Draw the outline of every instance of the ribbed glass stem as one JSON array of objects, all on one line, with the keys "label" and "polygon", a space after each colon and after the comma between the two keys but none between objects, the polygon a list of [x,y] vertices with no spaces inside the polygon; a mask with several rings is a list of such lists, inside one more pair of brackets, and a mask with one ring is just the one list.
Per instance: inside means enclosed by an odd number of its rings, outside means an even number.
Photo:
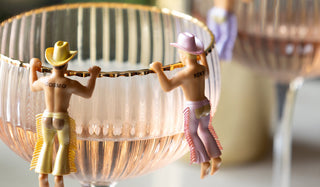
[{"label": "ribbed glass stem", "polygon": [[301,79],[297,79],[291,83],[276,83],[277,99],[278,110],[277,121],[274,137],[273,154],[274,159],[273,164],[273,187],[290,187],[291,165],[292,131],[292,125],[293,111],[296,98],[297,91],[301,86],[303,81]]}]

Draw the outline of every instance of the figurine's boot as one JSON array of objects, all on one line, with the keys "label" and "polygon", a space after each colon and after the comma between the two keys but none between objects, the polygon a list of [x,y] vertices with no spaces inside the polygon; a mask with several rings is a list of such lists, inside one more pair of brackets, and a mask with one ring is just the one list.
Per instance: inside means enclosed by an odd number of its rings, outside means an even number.
[{"label": "figurine's boot", "polygon": [[211,169],[211,173],[210,174],[212,175],[220,168],[221,162],[222,161],[220,157],[216,157],[218,158],[212,158]]},{"label": "figurine's boot", "polygon": [[55,176],[54,180],[55,182],[55,187],[64,187],[63,176]]},{"label": "figurine's boot", "polygon": [[206,177],[208,175],[210,166],[210,162],[204,162],[202,163],[201,164],[201,174],[200,178],[202,179]]},{"label": "figurine's boot", "polygon": [[39,187],[49,187],[48,176],[48,174],[39,174]]}]

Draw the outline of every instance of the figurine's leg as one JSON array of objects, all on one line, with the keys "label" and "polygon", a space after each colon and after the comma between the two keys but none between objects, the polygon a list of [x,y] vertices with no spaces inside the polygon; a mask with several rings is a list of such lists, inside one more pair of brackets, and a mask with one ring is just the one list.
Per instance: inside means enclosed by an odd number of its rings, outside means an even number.
[{"label": "figurine's leg", "polygon": [[212,158],[211,161],[212,159],[211,168],[211,173],[209,174],[213,175],[220,167],[222,161],[220,157],[216,157],[218,158]]},{"label": "figurine's leg", "polygon": [[219,168],[221,164],[221,157],[220,159],[221,152],[219,147],[214,137],[210,132],[209,128],[210,122],[210,115],[203,117],[200,120],[199,131],[199,135],[201,138],[204,144],[208,154],[212,159],[211,168],[211,173],[209,174],[213,175]]},{"label": "figurine's leg", "polygon": [[226,24],[226,28],[225,29],[227,33],[226,32],[227,37],[228,37],[226,42],[225,43],[223,50],[223,56],[224,60],[231,60],[232,58],[232,56],[233,50],[237,35],[237,21],[236,16],[232,14],[233,15],[230,15]]},{"label": "figurine's leg", "polygon": [[216,158],[220,156],[221,154],[220,148],[219,147],[214,137],[210,132],[209,130],[210,120],[210,115],[209,115],[202,117],[200,120],[199,131],[199,135],[203,143],[210,158]]},{"label": "figurine's leg", "polygon": [[223,33],[221,33],[220,24],[216,23],[215,22],[211,28],[211,30],[215,37],[215,40],[218,42],[219,41],[221,36]]},{"label": "figurine's leg", "polygon": [[55,187],[64,187],[63,176],[55,176],[54,180],[55,182]]},{"label": "figurine's leg", "polygon": [[219,24],[219,28],[221,33],[221,35],[217,41],[215,46],[216,46],[218,53],[220,58],[224,60],[226,59],[226,47],[228,40],[229,42],[229,37],[230,31],[228,27],[228,23],[226,23],[230,20],[226,20],[225,22]]},{"label": "figurine's leg", "polygon": [[56,132],[54,129],[49,129],[44,126],[43,127],[42,131],[43,135],[43,143],[39,156],[37,164],[35,171],[38,173],[47,173],[47,174],[52,172],[52,163],[53,151],[53,147],[54,139]]},{"label": "figurine's leg", "polygon": [[41,174],[40,172],[39,176],[38,180],[39,178],[39,187],[49,187],[48,176],[48,174]]},{"label": "figurine's leg", "polygon": [[68,158],[69,152],[70,136],[70,132],[69,121],[67,118],[63,127],[62,130],[58,130],[57,135],[58,135],[59,147],[56,158],[54,168],[52,174],[56,176],[60,176],[62,175],[69,174],[70,173],[69,160],[69,156]]},{"label": "figurine's leg", "polygon": [[207,154],[206,150],[197,132],[199,121],[200,120],[196,119],[195,115],[192,110],[185,110],[184,115],[185,115],[185,119],[184,124],[185,122],[184,128],[187,141],[190,149],[191,157],[191,162],[200,163],[209,161],[210,159]]},{"label": "figurine's leg", "polygon": [[206,177],[207,176],[209,172],[208,171],[210,167],[210,163],[208,162],[205,162],[201,163],[201,174],[200,178],[202,179]]}]

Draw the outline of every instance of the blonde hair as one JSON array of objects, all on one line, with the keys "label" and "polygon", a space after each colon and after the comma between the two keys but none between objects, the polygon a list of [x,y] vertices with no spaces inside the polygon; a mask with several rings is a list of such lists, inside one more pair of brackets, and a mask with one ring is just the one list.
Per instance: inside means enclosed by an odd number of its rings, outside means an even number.
[{"label": "blonde hair", "polygon": [[182,50],[179,50],[179,53],[181,53],[185,55],[186,55],[187,58],[193,60],[197,60],[198,59],[197,56],[199,55],[194,55]]}]

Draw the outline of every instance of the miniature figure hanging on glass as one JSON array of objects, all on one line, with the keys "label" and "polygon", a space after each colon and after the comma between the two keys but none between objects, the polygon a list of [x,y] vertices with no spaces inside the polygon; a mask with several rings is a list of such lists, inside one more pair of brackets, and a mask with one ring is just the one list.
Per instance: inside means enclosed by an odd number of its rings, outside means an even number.
[{"label": "miniature figure hanging on glass", "polygon": [[[232,53],[237,35],[237,20],[236,16],[233,11],[234,7],[234,0],[214,0],[214,7],[209,10],[207,16],[207,24],[209,28],[214,34],[216,43],[215,46],[219,55],[220,60],[227,61],[231,61],[232,57]],[[252,0],[241,0],[244,2],[249,2]]]},{"label": "miniature figure hanging on glass", "polygon": [[[205,79],[209,73],[206,57],[202,42],[196,37],[193,34],[185,32],[178,35],[178,43],[171,43],[171,45],[178,48],[181,62],[185,66],[184,69],[177,73],[169,80],[160,67],[163,65],[159,62],[154,62],[150,65],[152,70],[156,72],[162,89],[167,92],[180,86],[182,88],[186,102],[184,113],[184,129],[186,138],[190,149],[191,159],[191,163],[201,163],[201,178],[204,178],[208,173],[211,165],[211,176],[219,169],[221,162],[221,148],[211,123],[211,108],[209,100],[205,97]],[[200,55],[200,64],[196,61]]]},{"label": "miniature figure hanging on glass", "polygon": [[[77,51],[70,51],[68,42],[59,41],[55,43],[54,47],[47,48],[45,54],[46,59],[53,67],[51,75],[38,78],[36,71],[41,71],[42,63],[39,59],[35,58],[31,59],[30,64],[30,76],[29,78],[31,91],[44,91],[46,108],[44,112],[36,116],[37,130],[37,142],[34,151],[33,158],[31,164],[31,169],[35,169],[35,172],[39,173],[39,187],[49,187],[48,174],[53,174],[55,177],[55,187],[64,187],[63,176],[76,171],[74,160],[75,158],[76,144],[75,123],[73,119],[69,117],[68,112],[69,102],[72,94],[75,94],[85,98],[90,98],[94,89],[96,80],[101,70],[99,67],[95,66],[89,69],[90,77],[87,86],[83,86],[77,81],[65,77],[65,73],[67,72],[68,62],[76,55]],[[59,146],[54,165],[52,168],[53,148],[54,138],[57,133]]]}]

